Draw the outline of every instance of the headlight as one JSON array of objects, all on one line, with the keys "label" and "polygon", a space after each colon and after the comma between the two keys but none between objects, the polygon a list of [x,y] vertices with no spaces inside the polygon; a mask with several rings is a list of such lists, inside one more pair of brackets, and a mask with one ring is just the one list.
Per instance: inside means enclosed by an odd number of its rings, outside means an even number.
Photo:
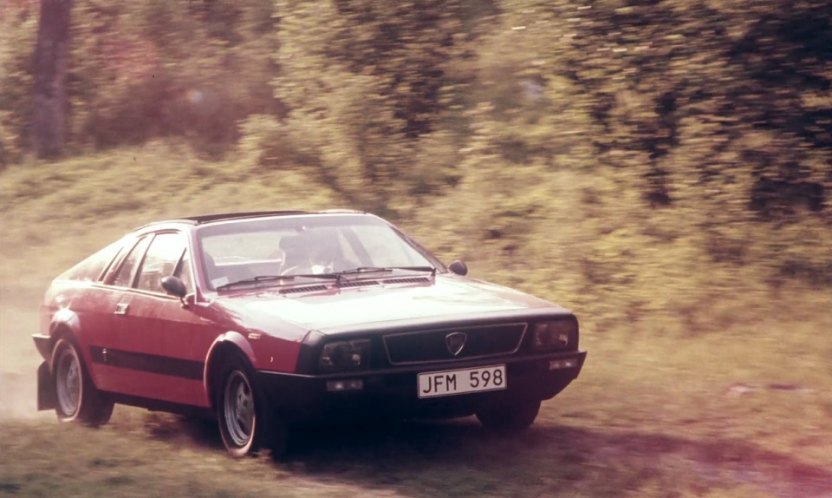
[{"label": "headlight", "polygon": [[325,344],[322,351],[319,363],[321,371],[326,372],[330,372],[354,370],[365,368],[369,365],[370,347],[370,340],[339,341]]},{"label": "headlight", "polygon": [[534,325],[532,341],[533,349],[537,351],[546,351],[568,349],[577,349],[578,343],[578,325],[575,317],[538,323]]}]

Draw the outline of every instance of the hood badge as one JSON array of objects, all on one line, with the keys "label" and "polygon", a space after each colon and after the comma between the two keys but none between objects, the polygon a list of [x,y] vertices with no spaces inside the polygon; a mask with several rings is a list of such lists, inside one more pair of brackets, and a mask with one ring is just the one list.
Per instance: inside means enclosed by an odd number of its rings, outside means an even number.
[{"label": "hood badge", "polygon": [[445,343],[448,350],[453,356],[458,356],[462,351],[466,343],[467,339],[467,335],[462,332],[451,332],[445,336]]}]

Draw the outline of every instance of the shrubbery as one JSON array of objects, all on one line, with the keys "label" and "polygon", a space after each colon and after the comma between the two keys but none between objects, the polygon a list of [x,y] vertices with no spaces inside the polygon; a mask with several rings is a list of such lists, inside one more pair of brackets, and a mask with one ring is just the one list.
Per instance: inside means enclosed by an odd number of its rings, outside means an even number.
[{"label": "shrubbery", "polygon": [[[77,0],[74,13],[69,154],[174,136],[187,140],[198,154],[254,182],[258,175],[285,172],[308,180],[344,205],[379,212],[412,227],[446,256],[459,255],[484,265],[496,278],[571,299],[576,306],[592,307],[611,317],[637,319],[644,313],[671,313],[695,325],[698,315],[731,292],[765,292],[796,279],[827,289],[832,281],[830,193],[832,186],[832,18],[826,2],[716,2],[697,0],[569,2],[563,1],[416,0],[412,2],[224,0],[192,2],[145,1],[113,5]],[[27,64],[35,27],[33,3],[17,2],[1,20],[0,161],[15,163],[24,155],[30,76]]]}]

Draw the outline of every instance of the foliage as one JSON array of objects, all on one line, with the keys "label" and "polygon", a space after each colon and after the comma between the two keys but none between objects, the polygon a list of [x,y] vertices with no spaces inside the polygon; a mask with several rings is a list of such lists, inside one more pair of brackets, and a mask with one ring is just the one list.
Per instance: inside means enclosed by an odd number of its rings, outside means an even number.
[{"label": "foliage", "polygon": [[[155,176],[155,164],[177,165],[174,183],[188,193],[209,185],[212,192],[260,192],[261,178],[284,178],[315,193],[309,200],[277,193],[256,198],[262,208],[294,197],[301,207],[318,206],[320,200],[386,215],[416,231],[447,258],[464,256],[494,279],[535,290],[608,321],[667,315],[689,333],[709,329],[715,316],[731,317],[731,306],[720,304],[726,293],[742,292],[763,298],[796,280],[824,290],[832,283],[830,191],[832,184],[831,15],[822,0],[733,2],[694,0],[572,2],[523,0],[408,1],[334,0],[313,3],[289,0],[167,2],[152,0],[114,5],[77,0],[70,90],[72,110],[71,150],[117,175]],[[19,0],[2,20],[0,136],[4,160],[40,174],[51,166],[32,166],[22,160],[31,76],[26,63],[32,45],[33,3]],[[153,160],[137,171],[127,159],[135,149],[86,156],[95,149],[147,143]],[[151,200],[138,195],[130,209],[145,209]],[[698,309],[725,308],[705,320]],[[71,158],[53,166],[72,169],[77,162]],[[228,208],[242,203],[234,196],[222,199]]]},{"label": "foliage", "polygon": [[8,3],[8,9],[0,17],[0,170],[7,165],[20,161],[27,146],[25,132],[28,122],[31,117],[31,95],[33,82],[31,72],[31,51],[34,47],[37,28],[37,2],[20,2],[20,4]]},{"label": "foliage", "polygon": [[[274,82],[275,92],[286,106],[288,115],[272,134],[259,139],[266,147],[279,149],[262,157],[265,163],[277,167],[292,165],[312,167],[321,178],[354,206],[384,212],[401,211],[401,199],[436,192],[453,179],[453,146],[448,143],[449,135],[436,128],[442,114],[442,89],[447,83],[444,66],[451,61],[455,38],[460,29],[457,3],[428,0],[389,3],[355,0],[326,2],[280,2],[277,8],[282,17],[278,30],[280,50],[275,55],[281,70]],[[428,149],[451,152],[444,156],[428,153]]]},{"label": "foliage", "polygon": [[71,90],[74,120],[72,129],[76,147],[109,147],[126,143],[140,143],[159,136],[185,137],[202,154],[215,157],[237,141],[237,122],[252,112],[277,112],[278,105],[268,84],[275,71],[270,55],[276,48],[272,17],[272,0],[191,2],[145,1],[112,5],[80,0],[73,15],[75,20]]}]

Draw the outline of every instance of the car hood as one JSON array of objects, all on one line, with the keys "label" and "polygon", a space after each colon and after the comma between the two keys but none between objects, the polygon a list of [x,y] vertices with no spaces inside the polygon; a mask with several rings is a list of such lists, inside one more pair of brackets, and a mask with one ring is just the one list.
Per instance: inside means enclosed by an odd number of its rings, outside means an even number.
[{"label": "car hood", "polygon": [[394,326],[406,326],[410,323],[425,324],[500,317],[506,318],[546,312],[564,313],[568,311],[549,302],[509,288],[477,280],[454,276],[438,275],[428,282],[417,284],[377,284],[359,287],[338,287],[327,284],[327,289],[315,292],[280,294],[280,288],[269,288],[251,292],[220,296],[216,299],[237,317],[250,319],[253,324],[271,323],[278,327],[291,324],[306,330],[317,330],[327,334]]}]

